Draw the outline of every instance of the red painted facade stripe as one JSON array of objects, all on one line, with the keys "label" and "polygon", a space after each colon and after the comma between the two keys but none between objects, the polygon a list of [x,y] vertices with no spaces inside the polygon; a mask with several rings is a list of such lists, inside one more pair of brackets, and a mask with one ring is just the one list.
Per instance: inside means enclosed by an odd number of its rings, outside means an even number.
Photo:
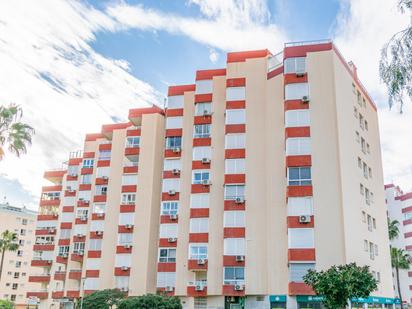
[{"label": "red painted facade stripe", "polygon": [[83,260],[83,255],[76,254],[72,253],[70,259],[72,260],[70,261],[82,262]]},{"label": "red painted facade stripe", "polygon": [[123,173],[138,173],[138,166],[129,166],[127,167],[123,167]]},{"label": "red painted facade stripe", "polygon": [[73,176],[67,175],[66,180],[69,181],[76,181],[78,178],[77,174],[76,176]]},{"label": "red painted facade stripe", "polygon": [[164,171],[163,174],[163,178],[165,179],[176,178],[180,178],[180,172],[176,174],[173,173],[173,171]]},{"label": "red painted facade stripe", "polygon": [[225,229],[224,227],[224,238],[244,238],[245,236],[245,228],[243,227],[234,228],[230,228],[226,227]]},{"label": "red painted facade stripe", "polygon": [[194,147],[199,146],[211,146],[211,138],[194,138],[193,141],[193,145]]},{"label": "red painted facade stripe", "polygon": [[311,218],[311,222],[309,223],[300,223],[299,220],[299,216],[288,216],[287,219],[287,224],[288,228],[313,228],[314,226],[314,217],[312,214]]},{"label": "red painted facade stripe", "polygon": [[59,206],[60,202],[60,199],[50,200],[45,200],[41,199],[39,205],[42,206]]},{"label": "red painted facade stripe", "polygon": [[202,161],[192,161],[192,168],[193,170],[202,169],[210,169],[211,163],[202,163]]},{"label": "red painted facade stripe", "polygon": [[166,192],[163,192],[162,195],[162,201],[167,201],[172,200],[170,201],[179,200],[179,192],[175,192],[177,193],[174,195],[170,195]]},{"label": "red painted facade stripe", "polygon": [[176,128],[178,129],[166,129],[165,136],[167,137],[182,136],[183,133],[181,128]]},{"label": "red painted facade stripe", "polygon": [[70,191],[66,190],[64,192],[64,196],[67,197],[72,197],[76,195],[76,191],[74,190]]},{"label": "red painted facade stripe", "polygon": [[106,202],[107,198],[107,195],[95,195],[93,199],[93,202]]},{"label": "red painted facade stripe", "polygon": [[63,281],[64,281],[66,276],[66,272],[59,272],[55,271],[54,276],[54,280]]},{"label": "red painted facade stripe", "polygon": [[208,185],[196,184],[192,184],[191,189],[191,193],[209,193],[210,191],[210,186]]},{"label": "red painted facade stripe", "polygon": [[62,211],[63,212],[74,212],[74,206],[63,206]]},{"label": "red painted facade stripe", "polygon": [[412,199],[412,192],[411,192],[395,197],[396,200],[400,200],[402,201],[410,199]]},{"label": "red painted facade stripe", "polygon": [[300,83],[304,83],[308,82],[308,77],[306,72],[303,76],[298,76],[295,74],[284,74],[284,84]]},{"label": "red painted facade stripe", "polygon": [[157,271],[160,272],[175,272],[176,270],[176,263],[158,263]]},{"label": "red painted facade stripe", "polygon": [[244,267],[245,265],[245,261],[236,261],[236,256],[225,256],[227,255],[223,256],[223,266],[237,266]]},{"label": "red painted facade stripe", "polygon": [[48,229],[43,229],[45,230],[37,230],[35,231],[35,235],[56,235],[56,229],[52,230],[53,229],[46,230]]},{"label": "red painted facade stripe", "polygon": [[102,143],[104,144],[100,144],[99,147],[99,151],[110,151],[112,148],[112,144],[110,143]]},{"label": "red painted facade stripe", "polygon": [[246,150],[244,149],[228,149],[226,150],[225,151],[225,159],[245,158],[246,152]]},{"label": "red painted facade stripe", "polygon": [[237,101],[226,101],[226,109],[245,109],[246,107],[246,101],[244,100],[239,100]]},{"label": "red painted facade stripe", "polygon": [[77,206],[80,207],[87,207],[91,204],[90,203],[89,201],[80,201],[80,199],[77,203]]},{"label": "red painted facade stripe", "polygon": [[408,206],[410,207],[406,207],[402,209],[402,213],[404,213],[411,212],[412,210],[412,206]]},{"label": "red painted facade stripe", "polygon": [[190,211],[190,218],[205,218],[209,217],[209,208],[191,208]]},{"label": "red painted facade stripe", "polygon": [[209,115],[205,115],[207,116],[195,116],[194,119],[194,123],[195,125],[206,124],[211,124],[212,122],[212,117]]},{"label": "red painted facade stripe", "polygon": [[70,291],[68,291],[66,292],[66,296],[69,298],[79,298],[80,294],[80,291],[74,290]]},{"label": "red painted facade stripe", "polygon": [[84,152],[83,154],[83,158],[94,158],[95,156],[95,152]]},{"label": "red painted facade stripe", "polygon": [[126,122],[128,123],[119,123],[102,125],[101,132],[102,134],[106,134],[113,133],[114,130],[120,130],[125,129],[132,125],[130,122]]},{"label": "red painted facade stripe", "polygon": [[37,218],[38,221],[44,221],[53,220],[57,220],[58,218],[57,214],[56,216],[54,215],[38,215]]},{"label": "red painted facade stripe", "polygon": [[99,270],[86,270],[86,277],[93,278],[95,278],[99,277]]},{"label": "red painted facade stripe", "polygon": [[211,93],[207,93],[209,94],[196,94],[194,98],[194,103],[201,103],[208,102],[212,102],[213,98],[213,94]]},{"label": "red painted facade stripe", "polygon": [[132,233],[134,229],[134,227],[129,228],[124,225],[119,225],[118,228],[118,233]]},{"label": "red painted facade stripe", "polygon": [[288,249],[288,260],[291,261],[315,261],[316,257],[315,256],[315,249],[310,248],[308,249]]},{"label": "red painted facade stripe", "polygon": [[106,137],[103,134],[99,133],[89,133],[91,134],[86,134],[85,140],[86,142],[91,141],[96,141],[97,139],[101,139]]},{"label": "red painted facade stripe", "polygon": [[33,245],[33,250],[36,251],[53,251],[55,246],[56,245],[50,244],[37,244]]},{"label": "red painted facade stripe", "polygon": [[213,79],[214,76],[225,76],[226,74],[226,69],[212,69],[210,70],[200,70],[196,71],[196,81],[201,80],[208,80]]},{"label": "red painted facade stripe", "polygon": [[128,129],[126,135],[129,137],[136,136],[140,136],[141,134],[141,129]]},{"label": "red painted facade stripe", "polygon": [[296,197],[309,196],[313,196],[313,191],[312,186],[288,186],[287,189],[287,197]]},{"label": "red painted facade stripe", "polygon": [[60,246],[65,246],[70,245],[70,239],[59,239],[58,244]]},{"label": "red painted facade stripe", "polygon": [[242,51],[243,52],[231,52],[227,54],[227,63],[239,62],[243,62],[247,59],[258,58],[266,57],[266,56],[270,55],[270,51],[266,49],[264,50]]},{"label": "red painted facade stripe", "polygon": [[103,239],[103,235],[99,234],[95,231],[91,231],[89,234],[89,238],[92,239]]},{"label": "red painted facade stripe", "polygon": [[103,213],[101,214],[93,213],[91,219],[94,220],[104,220],[105,218],[105,214]]},{"label": "red painted facade stripe", "polygon": [[294,137],[310,137],[310,127],[291,127],[285,129],[285,138]]},{"label": "red painted facade stripe", "polygon": [[93,174],[93,168],[82,168],[81,171],[81,175],[92,174]]},{"label": "red painted facade stripe", "polygon": [[283,73],[283,66],[282,66],[280,67],[279,67],[267,73],[267,80],[268,80]]},{"label": "red painted facade stripe", "polygon": [[181,157],[181,152],[179,152],[175,153],[172,149],[166,149],[164,155],[166,158]]},{"label": "red painted facade stripe", "polygon": [[233,133],[242,133],[246,132],[246,125],[244,124],[232,124],[230,125],[226,125],[225,128],[225,132],[226,134]]},{"label": "red painted facade stripe", "polygon": [[246,85],[246,78],[230,78],[226,80],[226,87],[242,87]]},{"label": "red painted facade stripe", "polygon": [[207,287],[205,286],[202,291],[197,291],[195,287],[196,286],[188,286],[187,289],[186,294],[187,292],[187,296],[192,297],[206,297],[207,295]]},{"label": "red painted facade stripe", "polygon": [[135,192],[137,191],[137,185],[123,185],[121,188],[122,193],[126,193]]},{"label": "red painted facade stripe", "polygon": [[167,238],[160,238],[159,241],[159,247],[177,247],[177,241],[175,242],[169,242]]},{"label": "red painted facade stripe", "polygon": [[284,109],[285,111],[290,110],[305,109],[309,109],[309,104],[307,103],[303,103],[302,100],[286,100],[284,104]]},{"label": "red painted facade stripe", "polygon": [[408,238],[412,237],[412,232],[406,232],[408,233],[404,233],[404,237],[407,238]]},{"label": "red painted facade stripe", "polygon": [[62,191],[62,185],[54,185],[50,186],[43,186],[42,188],[42,192],[49,192],[58,191]]},{"label": "red painted facade stripe", "polygon": [[246,202],[238,204],[233,200],[225,200],[224,203],[224,210],[226,211],[233,210],[237,210],[242,211],[240,210],[245,210],[245,203]]},{"label": "red painted facade stripe", "polygon": [[97,163],[97,167],[109,167],[110,165],[110,160],[99,160]]},{"label": "red painted facade stripe", "polygon": [[120,267],[115,267],[114,271],[114,275],[117,276],[130,276],[130,267],[126,270],[124,270]]},{"label": "red painted facade stripe", "polygon": [[403,225],[408,225],[412,224],[412,219],[406,219],[408,220],[403,220],[402,224],[403,222]]},{"label": "red painted facade stripe", "polygon": [[66,170],[59,170],[55,171],[45,171],[43,177],[47,179],[48,178],[61,178],[66,174]]},{"label": "red painted facade stripe", "polygon": [[140,148],[138,147],[129,147],[125,148],[125,153],[124,151],[125,156],[135,156],[139,155],[140,151]]},{"label": "red painted facade stripe", "polygon": [[246,175],[244,174],[225,174],[224,177],[224,183],[227,184],[232,184],[237,183],[241,184],[246,182]]},{"label": "red painted facade stripe", "polygon": [[170,223],[178,223],[178,217],[177,219],[173,219],[169,216],[171,215],[161,215],[160,218],[160,222],[161,224]]},{"label": "red painted facade stripe", "polygon": [[95,180],[96,185],[104,185],[108,184],[108,179],[106,178],[96,178],[96,182]]},{"label": "red painted facade stripe", "polygon": [[131,253],[132,251],[132,246],[131,246],[128,248],[127,248],[124,246],[118,246],[120,245],[116,246],[116,253]]},{"label": "red painted facade stripe", "polygon": [[190,85],[185,85],[169,86],[168,91],[168,96],[182,95],[186,92],[190,92],[195,91],[195,84],[188,84]]},{"label": "red painted facade stripe", "polygon": [[91,190],[91,184],[80,184],[79,187],[79,191],[87,191]]},{"label": "red painted facade stripe", "polygon": [[318,52],[323,51],[332,50],[332,43],[330,42],[331,43],[326,43],[309,45],[305,45],[286,47],[284,49],[284,59],[294,57],[302,57],[306,56],[308,52]]},{"label": "red painted facade stripe", "polygon": [[222,288],[222,295],[225,296],[238,296],[242,297],[245,296],[245,291],[237,291],[234,289],[234,285],[223,285]]},{"label": "red painted facade stripe", "polygon": [[72,227],[72,223],[70,222],[63,222],[61,223],[60,224],[60,229],[71,229]]},{"label": "red painted facade stripe", "polygon": [[161,108],[157,106],[153,105],[152,107],[138,108],[134,109],[130,109],[129,112],[128,117],[129,119],[134,118],[139,118],[143,116],[145,114],[164,114],[164,110]]},{"label": "red painted facade stripe", "polygon": [[312,288],[308,285],[302,282],[289,282],[288,287],[288,294],[291,295],[315,295],[315,294]]},{"label": "red painted facade stripe", "polygon": [[70,158],[68,162],[68,164],[69,166],[78,165],[82,162],[83,159],[81,158]]},{"label": "red painted facade stripe", "polygon": [[75,242],[84,242],[86,240],[85,236],[77,236],[75,235],[72,237],[74,243]]},{"label": "red painted facade stripe", "polygon": [[190,259],[192,260],[188,260],[188,270],[207,270],[208,268],[208,262],[206,259],[206,263],[201,265],[199,265],[198,260],[196,260]]},{"label": "red painted facade stripe", "polygon": [[208,242],[208,233],[189,233],[189,242],[194,243],[201,243]]},{"label": "red painted facade stripe", "polygon": [[184,112],[184,109],[182,108],[178,108],[176,109],[167,109],[166,112],[166,116],[169,117],[183,116]]},{"label": "red painted facade stripe", "polygon": [[310,166],[312,165],[311,159],[311,155],[297,155],[295,156],[286,156],[286,166],[289,167]]},{"label": "red painted facade stripe", "polygon": [[79,280],[81,279],[81,275],[82,275],[81,271],[69,271],[69,279]]},{"label": "red painted facade stripe", "polygon": [[101,254],[102,255],[100,250],[89,250],[87,253],[87,257],[90,258],[101,258]]}]

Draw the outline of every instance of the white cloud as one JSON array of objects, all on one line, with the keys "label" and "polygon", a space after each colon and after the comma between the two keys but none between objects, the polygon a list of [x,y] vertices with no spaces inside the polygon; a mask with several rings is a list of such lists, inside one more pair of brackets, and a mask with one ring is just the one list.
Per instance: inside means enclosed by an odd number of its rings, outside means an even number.
[{"label": "white cloud", "polygon": [[212,63],[216,63],[217,62],[219,58],[219,54],[216,50],[212,49],[210,49],[209,52],[209,58]]},{"label": "white cloud", "polygon": [[43,170],[54,167],[60,162],[67,160],[68,152],[82,147],[84,134],[99,131],[102,124],[111,123],[113,118],[126,119],[128,109],[146,103],[157,102],[159,94],[148,84],[137,79],[128,73],[128,63],[122,60],[108,59],[95,52],[90,45],[98,31],[116,31],[116,23],[112,18],[101,12],[79,2],[55,0],[33,1],[0,1],[0,104],[15,102],[24,108],[24,120],[30,123],[37,131],[28,154],[18,159],[9,154],[0,164],[1,172],[7,174],[9,179],[17,179],[25,189],[37,196],[39,195]]},{"label": "white cloud", "polygon": [[412,160],[412,150],[410,138],[410,134],[412,127],[412,108],[407,105],[404,110],[404,114],[400,115],[395,107],[392,111],[388,110],[386,90],[386,86],[380,82],[379,73],[379,63],[381,48],[395,33],[405,28],[410,22],[409,14],[401,14],[397,9],[397,0],[376,0],[372,1],[364,0],[341,0],[341,10],[335,31],[335,42],[347,60],[353,60],[358,68],[358,75],[379,106],[379,113],[383,162],[385,178],[387,182],[394,182],[409,190],[412,186],[412,174],[411,170]]}]

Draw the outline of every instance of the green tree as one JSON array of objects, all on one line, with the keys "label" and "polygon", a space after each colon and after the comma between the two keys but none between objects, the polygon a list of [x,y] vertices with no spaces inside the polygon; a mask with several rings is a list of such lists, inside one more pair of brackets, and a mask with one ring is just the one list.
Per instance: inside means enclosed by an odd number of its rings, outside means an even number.
[{"label": "green tree", "polygon": [[19,246],[17,242],[17,234],[6,230],[1,234],[0,243],[1,258],[0,265],[0,281],[1,279],[5,254],[8,251],[15,251],[17,250]]},{"label": "green tree", "polygon": [[392,247],[391,250],[391,262],[392,266],[395,270],[395,273],[397,282],[398,294],[401,304],[401,308],[403,308],[402,301],[402,297],[400,285],[399,274],[399,269],[409,269],[410,261],[410,256],[402,249],[400,249]]},{"label": "green tree", "polygon": [[13,309],[14,307],[13,303],[7,300],[0,300],[0,309]]},{"label": "green tree", "polygon": [[[111,308],[115,305],[117,307],[120,301],[125,297],[124,293],[116,289],[107,289],[99,291],[90,294],[84,297],[83,302],[83,309],[107,309]],[[77,307],[80,308],[80,301],[78,301]]]},{"label": "green tree", "polygon": [[118,306],[118,309],[137,309],[135,308],[144,309],[181,309],[182,307],[181,303],[179,298],[175,297],[170,297],[161,295],[147,294],[146,295],[134,297],[130,297],[121,301]]},{"label": "green tree", "polygon": [[399,221],[397,220],[390,220],[388,217],[388,227],[389,239],[392,240],[398,237],[399,233],[399,227],[398,229]]},{"label": "green tree", "polygon": [[18,157],[22,154],[27,152],[27,145],[30,145],[32,141],[32,136],[34,133],[34,129],[27,124],[20,122],[23,115],[22,110],[20,106],[11,103],[8,107],[0,106],[0,161],[4,155],[4,147],[8,147],[9,151],[17,155]]},{"label": "green tree", "polygon": [[[412,24],[405,29],[394,34],[390,40],[385,44],[381,51],[381,57],[379,70],[381,79],[387,86],[389,97],[389,106],[392,107],[395,102],[399,102],[401,113],[404,100],[404,96],[406,95],[412,98]],[[398,6],[402,13],[412,10],[412,0],[398,0]]]},{"label": "green tree", "polygon": [[377,282],[369,270],[369,266],[365,266],[361,267],[356,265],[356,263],[351,263],[346,265],[334,266],[325,271],[321,271],[309,270],[303,279],[306,284],[310,285],[317,295],[321,295],[325,298],[323,302],[326,307],[332,309],[345,308],[348,302],[348,300],[354,297],[358,298],[359,297],[365,298],[369,296],[371,292],[377,289]]}]

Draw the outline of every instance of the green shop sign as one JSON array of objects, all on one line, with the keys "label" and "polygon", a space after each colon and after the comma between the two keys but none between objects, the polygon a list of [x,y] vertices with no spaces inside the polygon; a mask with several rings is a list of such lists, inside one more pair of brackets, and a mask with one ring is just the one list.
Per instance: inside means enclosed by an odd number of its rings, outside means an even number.
[{"label": "green shop sign", "polygon": [[[381,297],[371,296],[367,298],[352,298],[350,302],[355,303],[382,304],[400,304],[400,300],[397,298],[391,298]],[[306,296],[300,295],[296,297],[296,298],[298,302],[321,302],[325,299],[324,298],[323,296]]]},{"label": "green shop sign", "polygon": [[270,302],[286,302],[286,295],[270,295]]},{"label": "green shop sign", "polygon": [[321,302],[325,299],[324,298],[323,296],[319,296],[315,295],[314,296],[298,295],[296,298],[298,302]]}]

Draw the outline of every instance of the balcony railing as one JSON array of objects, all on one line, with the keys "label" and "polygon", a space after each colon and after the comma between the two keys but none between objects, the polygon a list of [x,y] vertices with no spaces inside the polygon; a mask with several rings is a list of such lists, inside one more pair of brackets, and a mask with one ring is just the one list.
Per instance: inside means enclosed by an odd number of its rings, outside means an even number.
[{"label": "balcony railing", "polygon": [[289,47],[302,46],[310,45],[325,44],[332,43],[332,40],[330,39],[322,39],[320,40],[300,41],[295,42],[291,42],[285,43],[285,47]]}]

